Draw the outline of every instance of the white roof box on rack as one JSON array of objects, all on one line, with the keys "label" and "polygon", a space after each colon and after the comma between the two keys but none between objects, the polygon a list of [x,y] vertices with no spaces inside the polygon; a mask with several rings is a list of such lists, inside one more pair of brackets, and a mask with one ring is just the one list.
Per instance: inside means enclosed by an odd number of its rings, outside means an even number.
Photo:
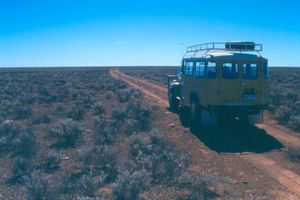
[{"label": "white roof box on rack", "polygon": [[247,51],[251,51],[260,50],[262,49],[257,49],[256,50],[257,46],[254,42],[226,42],[225,44],[225,48],[229,50],[234,50]]}]

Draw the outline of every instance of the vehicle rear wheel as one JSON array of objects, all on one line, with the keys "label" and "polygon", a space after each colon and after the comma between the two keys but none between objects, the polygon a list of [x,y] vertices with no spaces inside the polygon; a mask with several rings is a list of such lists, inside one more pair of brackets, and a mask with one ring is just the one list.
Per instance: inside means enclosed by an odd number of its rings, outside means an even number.
[{"label": "vehicle rear wheel", "polygon": [[175,91],[173,90],[171,90],[168,95],[169,102],[169,106],[170,110],[175,111],[177,111],[179,106],[179,102],[177,98],[176,97]]}]

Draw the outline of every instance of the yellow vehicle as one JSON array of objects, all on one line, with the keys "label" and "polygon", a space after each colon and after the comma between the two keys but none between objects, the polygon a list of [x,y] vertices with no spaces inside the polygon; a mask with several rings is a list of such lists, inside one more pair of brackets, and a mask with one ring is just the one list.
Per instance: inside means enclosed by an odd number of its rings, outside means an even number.
[{"label": "yellow vehicle", "polygon": [[190,117],[193,123],[200,123],[203,125],[213,125],[218,123],[218,121],[226,119],[238,119],[253,124],[262,122],[262,111],[267,107],[267,91],[268,69],[268,60],[261,56],[262,45],[251,42],[228,42],[224,43],[209,43],[188,47],[186,55],[183,57],[181,70],[179,74],[175,76],[168,76],[168,92],[170,108],[175,110],[181,107],[190,107]]}]

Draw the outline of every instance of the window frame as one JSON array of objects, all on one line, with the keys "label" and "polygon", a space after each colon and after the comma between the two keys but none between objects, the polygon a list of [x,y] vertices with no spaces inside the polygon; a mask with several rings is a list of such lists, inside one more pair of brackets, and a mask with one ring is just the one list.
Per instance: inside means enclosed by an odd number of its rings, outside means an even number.
[{"label": "window frame", "polygon": [[[196,61],[194,65],[194,77],[203,78],[205,77],[206,68],[207,62],[203,61]],[[201,69],[203,66],[203,73],[201,73]],[[199,68],[198,70],[196,69]],[[199,63],[199,67],[198,65]],[[202,64],[204,65],[201,65]]]},{"label": "window frame", "polygon": [[[209,61],[206,63],[205,72],[205,78],[208,79],[216,79],[217,77],[217,62],[213,62]],[[209,69],[211,68],[214,67],[214,73],[213,71],[214,75],[213,76],[209,76],[210,71]],[[214,64],[214,66],[209,65],[211,64]]]},{"label": "window frame", "polygon": [[[243,63],[242,66],[242,78],[245,80],[254,80],[258,79],[259,75],[259,64],[255,63]],[[245,67],[247,68],[248,66],[246,65],[250,65],[250,76],[249,74],[247,75],[248,74],[243,72],[245,72]],[[256,67],[255,76],[252,76],[252,65],[256,65]]]},{"label": "window frame", "polygon": [[[187,76],[193,76],[194,64],[194,62],[192,61],[186,61],[184,67],[184,74]],[[188,68],[190,69],[187,69]]]},{"label": "window frame", "polygon": [[[222,64],[222,78],[225,79],[238,79],[240,74],[239,66],[238,63],[230,62],[225,62],[223,63]],[[231,72],[227,74],[229,75],[225,75],[224,71],[226,63],[227,64],[231,64],[231,67],[229,68],[232,72],[232,70],[235,65],[235,69],[237,70],[235,73]]]}]

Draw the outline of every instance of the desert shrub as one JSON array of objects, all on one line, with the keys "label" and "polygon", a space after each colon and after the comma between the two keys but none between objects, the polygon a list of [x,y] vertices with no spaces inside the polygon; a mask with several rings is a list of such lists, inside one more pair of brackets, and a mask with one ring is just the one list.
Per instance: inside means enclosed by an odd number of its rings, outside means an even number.
[{"label": "desert shrub", "polygon": [[113,192],[117,199],[128,200],[133,200],[138,199],[139,194],[148,187],[150,186],[151,179],[151,175],[145,170],[141,170],[139,171],[135,171],[132,173],[128,171],[122,171],[117,178],[116,183],[115,183],[113,188]]},{"label": "desert shrub", "polygon": [[126,90],[121,90],[117,92],[117,94],[119,101],[120,102],[122,103],[127,102],[131,100],[135,100],[140,98],[141,96],[141,92],[139,90],[133,89],[124,89]]},{"label": "desert shrub", "polygon": [[[213,180],[209,180],[208,177],[197,175],[192,173],[186,172],[188,173],[183,173],[179,178],[178,186],[184,188],[188,189],[189,192],[187,196],[187,199],[195,200],[202,199],[212,199],[216,198],[217,194],[214,193],[208,189],[209,185]],[[209,177],[213,179],[215,177]]]},{"label": "desert shrub", "polygon": [[103,103],[99,101],[100,102],[97,102],[94,106],[94,115],[99,115],[97,116],[105,114],[106,110],[105,111],[105,107]]},{"label": "desert shrub", "polygon": [[24,182],[24,178],[29,175],[32,169],[32,165],[30,161],[30,160],[21,157],[17,157],[14,162],[12,168],[12,174],[10,178],[8,179],[8,183],[13,184],[22,183]]},{"label": "desert shrub", "polygon": [[221,185],[225,186],[226,185],[233,185],[237,183],[237,181],[229,177],[223,177],[211,175],[210,174],[204,175],[200,175],[192,172],[186,171],[182,172],[184,173],[179,174],[176,178],[174,185],[187,191],[188,191],[187,196],[183,199],[191,199],[195,200],[202,199],[218,199],[222,196],[222,199],[232,199],[237,194],[233,194],[234,191],[230,191],[226,189],[221,193],[217,191],[217,186]]},{"label": "desert shrub", "polygon": [[103,186],[104,183],[107,176],[103,171],[92,170],[92,168],[89,169],[84,167],[86,164],[82,162],[77,162],[73,164],[74,169],[73,172],[64,174],[62,181],[60,184],[61,186],[60,192],[65,195],[70,196],[66,199],[76,199],[75,197],[81,196],[96,197],[98,189]]},{"label": "desert shrub", "polygon": [[107,92],[106,93],[105,99],[106,98],[108,100],[112,98],[113,94],[113,92],[109,91]]},{"label": "desert shrub", "polygon": [[80,156],[79,155],[79,159],[77,163],[81,170],[86,171],[100,172],[104,172],[106,176],[104,181],[102,182],[109,182],[114,179],[117,174],[117,162],[116,155],[112,148],[106,145],[104,146],[100,146],[94,147],[89,149]]},{"label": "desert shrub", "polygon": [[84,94],[81,95],[83,95],[82,100],[82,102],[81,102],[85,110],[86,109],[90,109],[95,103],[95,99],[88,93]]},{"label": "desert shrub", "polygon": [[42,115],[41,115],[33,117],[32,122],[34,124],[49,124],[51,121],[51,116],[46,114]]},{"label": "desert shrub", "polygon": [[113,108],[112,111],[112,119],[113,119],[121,123],[126,118],[127,112],[126,114],[126,109],[122,108],[120,108],[116,107],[118,108]]},{"label": "desert shrub", "polygon": [[78,151],[78,156],[72,165],[73,170],[71,174],[67,174],[64,179],[62,185],[63,185],[62,190],[63,193],[72,195],[71,199],[73,199],[77,196],[97,197],[97,192],[100,188],[114,180],[117,174],[117,165],[115,152],[108,146],[99,146],[97,147],[83,148]]},{"label": "desert shrub", "polygon": [[67,111],[66,107],[62,105],[58,104],[60,105],[57,105],[54,109],[55,114],[62,117],[65,117],[68,112]]},{"label": "desert shrub", "polygon": [[31,129],[24,129],[20,124],[14,121],[6,121],[1,124],[0,129],[0,152],[5,153],[11,153],[16,156],[20,156],[29,158],[35,154],[36,148],[36,141]]},{"label": "desert shrub", "polygon": [[95,144],[100,145],[111,144],[113,141],[114,135],[116,134],[117,130],[117,126],[114,120],[111,120],[103,116],[104,117],[96,117],[94,122],[96,131],[95,140]]},{"label": "desert shrub", "polygon": [[124,133],[129,136],[130,135],[135,134],[139,129],[138,127],[140,126],[139,121],[135,119],[129,118],[130,119],[126,119],[122,125],[123,127]]},{"label": "desert shrub", "polygon": [[111,79],[110,82],[107,83],[106,88],[108,90],[112,91],[116,91],[120,90],[125,89],[128,87],[127,83],[126,83],[123,81],[116,79]]},{"label": "desert shrub", "polygon": [[287,149],[286,156],[287,158],[293,162],[300,162],[300,147],[290,147]]},{"label": "desert shrub", "polygon": [[84,174],[78,175],[70,175],[70,176],[66,178],[65,182],[63,183],[64,187],[63,188],[63,192],[67,194],[72,194],[73,197],[71,199],[75,196],[79,195],[82,196],[94,197],[98,194],[96,194],[97,190],[101,187],[105,178],[105,174],[101,173],[96,174],[90,171],[90,172]]},{"label": "desert shrub", "polygon": [[300,115],[298,116],[294,116],[295,115],[291,116],[291,117],[288,123],[288,126],[293,130],[300,132]]},{"label": "desert shrub", "polygon": [[136,135],[132,136],[132,143],[130,144],[129,155],[129,161],[125,164],[126,168],[132,170],[129,172],[133,173],[135,171],[146,170],[150,174],[151,180],[151,184],[171,184],[175,182],[175,178],[181,174],[185,170],[189,164],[189,159],[187,155],[182,153],[175,149],[175,147],[169,143],[163,135],[159,131],[154,129],[151,132],[149,137],[144,137],[140,135]]},{"label": "desert shrub", "polygon": [[4,99],[6,98],[0,95],[0,97],[2,100],[1,99],[0,110],[0,116],[3,116],[1,117],[6,118],[11,112],[12,107],[12,103],[9,101]]},{"label": "desert shrub", "polygon": [[9,152],[11,149],[12,140],[16,138],[20,133],[21,131],[20,127],[16,122],[11,120],[7,120],[2,123],[0,127],[0,138],[1,136],[0,143],[0,152]]},{"label": "desert shrub", "polygon": [[138,102],[134,102],[129,104],[126,111],[127,115],[127,118],[135,119],[135,120],[139,121],[136,128],[142,131],[144,131],[149,130],[149,129],[151,125],[151,110],[147,107],[143,106],[139,103]]},{"label": "desert shrub", "polygon": [[52,187],[53,187],[54,184],[49,184],[49,182],[44,178],[42,178],[40,172],[36,171],[33,171],[32,173],[24,178],[25,193],[26,199],[37,200],[49,200],[53,199],[53,200],[58,198],[57,194]]},{"label": "desert shrub", "polygon": [[119,90],[117,94],[119,101],[119,102],[124,103],[124,102],[128,102],[131,96],[130,90],[120,90],[120,92]]},{"label": "desert shrub", "polygon": [[149,139],[138,135],[133,136],[133,140],[130,146],[130,160],[129,164],[131,169],[137,171],[141,169],[146,169],[151,175],[153,181],[152,182],[156,184],[159,183],[170,184],[174,181],[174,177],[182,172],[189,164],[189,159],[187,155],[182,153],[175,149],[175,147],[169,143],[166,139],[158,130],[155,129],[151,131]]},{"label": "desert shrub", "polygon": [[18,135],[18,137],[13,140],[12,141],[11,146],[11,150],[14,155],[30,158],[35,154],[37,149],[36,144],[36,140],[32,131],[33,130],[28,129],[26,130],[24,130],[22,134]]},{"label": "desert shrub", "polygon": [[42,161],[41,167],[39,167],[47,172],[52,172],[59,169],[60,167],[61,158],[59,154],[55,152],[49,152]]},{"label": "desert shrub", "polygon": [[60,122],[55,125],[54,126],[49,132],[50,137],[54,139],[55,141],[54,146],[59,148],[63,148],[74,147],[78,144],[82,142],[83,136],[85,129],[83,125],[81,123],[73,121],[72,119],[68,119]]},{"label": "desert shrub", "polygon": [[141,91],[137,89],[131,88],[130,91],[132,97],[136,99],[140,99],[142,96],[142,95]]},{"label": "desert shrub", "polygon": [[112,111],[112,119],[117,123],[113,124],[118,128],[118,130],[128,135],[130,135],[138,131],[146,131],[150,129],[151,125],[152,116],[151,115],[152,113],[150,108],[143,106],[138,102],[133,101],[135,102],[128,103],[125,108],[114,108]]},{"label": "desert shrub", "polygon": [[16,107],[14,113],[15,111],[15,117],[16,115],[15,119],[19,119],[17,120],[24,119],[28,119],[32,114],[32,109],[28,106],[26,106],[20,105]]},{"label": "desert shrub", "polygon": [[68,116],[74,120],[79,120],[83,119],[84,113],[85,115],[85,110],[82,104],[76,103],[78,104],[75,104],[73,105],[69,114],[70,115]]}]

